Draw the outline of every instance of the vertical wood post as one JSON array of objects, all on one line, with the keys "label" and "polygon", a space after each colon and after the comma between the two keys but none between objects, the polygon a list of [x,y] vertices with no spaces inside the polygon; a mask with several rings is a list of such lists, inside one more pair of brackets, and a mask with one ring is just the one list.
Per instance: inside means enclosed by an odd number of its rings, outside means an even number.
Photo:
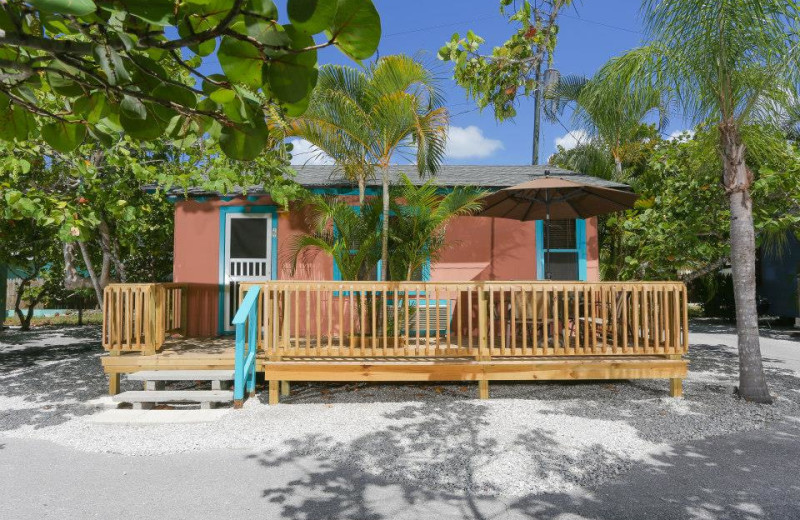
[{"label": "vertical wood post", "polygon": [[108,373],[109,379],[109,395],[115,395],[119,393],[120,389],[120,373]]},{"label": "vertical wood post", "polygon": [[487,324],[489,316],[488,315],[489,311],[485,293],[482,287],[478,287],[477,291],[478,303],[478,334],[479,360],[486,360],[490,359],[489,343],[488,338],[488,328]]},{"label": "vertical wood post", "polygon": [[480,380],[479,383],[479,398],[482,399],[489,399],[489,381],[487,380]]},{"label": "vertical wood post", "polygon": [[279,403],[279,381],[273,380],[268,381],[268,405],[275,405]]},{"label": "vertical wood post", "polygon": [[188,336],[188,299],[189,287],[187,283],[180,288],[181,294],[180,304],[181,308],[180,316],[181,324],[180,331],[183,338]]},{"label": "vertical wood post", "polygon": [[290,385],[289,381],[281,381],[280,392],[281,396],[286,397],[290,395]]},{"label": "vertical wood post", "polygon": [[683,389],[682,384],[683,378],[671,378],[670,381],[670,396],[677,398],[682,397],[683,393]]},{"label": "vertical wood post", "polygon": [[156,285],[152,284],[148,288],[146,297],[147,299],[147,323],[145,329],[145,346],[141,353],[148,355],[154,354],[156,349],[158,328],[157,327],[158,316],[156,289]]}]

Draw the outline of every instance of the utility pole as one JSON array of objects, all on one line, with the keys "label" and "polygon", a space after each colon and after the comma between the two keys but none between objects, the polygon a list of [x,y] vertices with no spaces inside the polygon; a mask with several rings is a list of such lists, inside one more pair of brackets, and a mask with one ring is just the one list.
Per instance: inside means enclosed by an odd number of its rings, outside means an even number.
[{"label": "utility pole", "polygon": [[541,82],[541,61],[537,64],[534,78],[535,78],[536,89],[534,99],[534,121],[533,132],[532,155],[532,165],[536,165],[539,164],[539,150],[540,134],[541,110],[543,99],[543,86]]}]

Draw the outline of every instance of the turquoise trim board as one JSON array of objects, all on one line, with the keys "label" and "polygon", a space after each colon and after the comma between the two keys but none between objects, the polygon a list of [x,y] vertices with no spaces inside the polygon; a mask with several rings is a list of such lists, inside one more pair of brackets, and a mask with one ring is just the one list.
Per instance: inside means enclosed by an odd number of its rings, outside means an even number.
[{"label": "turquoise trim board", "polygon": [[[260,290],[260,286],[254,286],[249,289],[232,321],[235,328],[235,356],[234,379],[234,397],[235,403],[241,403],[245,395],[245,385],[248,394],[253,395],[255,391],[256,375],[256,347],[259,327],[257,318],[258,314],[258,298]],[[247,340],[248,350],[245,354],[245,341]]]},{"label": "turquoise trim board", "polygon": [[220,206],[219,235],[218,278],[219,282],[218,311],[218,334],[232,334],[232,331],[226,331],[224,321],[225,271],[226,218],[228,214],[235,213],[246,213],[269,214],[272,218],[273,233],[272,237],[271,252],[272,253],[270,275],[272,279],[276,279],[277,275],[278,230],[277,214],[277,210],[276,206],[259,206],[252,205],[248,206]]},{"label": "turquoise trim board", "polygon": [[[586,223],[584,219],[576,219],[576,233],[577,249],[551,249],[550,252],[577,252],[578,256],[578,271],[579,281],[586,281],[588,277],[587,272],[587,252]],[[538,220],[536,223],[536,263],[537,279],[541,280],[545,280],[545,265],[546,251],[544,245],[544,221]]]}]

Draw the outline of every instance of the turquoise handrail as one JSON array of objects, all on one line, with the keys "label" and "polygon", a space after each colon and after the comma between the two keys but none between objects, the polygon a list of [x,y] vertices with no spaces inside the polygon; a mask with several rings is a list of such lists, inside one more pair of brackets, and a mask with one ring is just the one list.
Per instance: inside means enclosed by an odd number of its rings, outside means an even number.
[{"label": "turquoise handrail", "polygon": [[232,322],[235,327],[235,360],[234,383],[234,406],[239,407],[243,404],[246,386],[248,395],[253,396],[255,392],[257,340],[258,330],[258,298],[260,291],[260,286],[253,286],[247,292]]}]

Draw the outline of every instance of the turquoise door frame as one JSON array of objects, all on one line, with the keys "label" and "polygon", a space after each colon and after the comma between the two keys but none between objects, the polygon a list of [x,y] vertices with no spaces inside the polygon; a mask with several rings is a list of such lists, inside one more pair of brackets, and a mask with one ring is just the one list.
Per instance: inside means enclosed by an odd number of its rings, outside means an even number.
[{"label": "turquoise door frame", "polygon": [[[577,249],[551,249],[550,251],[554,253],[565,252],[573,253],[577,252],[578,256],[578,271],[579,281],[587,281],[587,251],[586,228],[586,223],[584,219],[576,219],[576,242]],[[538,220],[536,223],[536,262],[537,280],[545,280],[545,264],[546,252],[544,246],[544,221]]]},{"label": "turquoise door frame", "polygon": [[218,316],[218,331],[220,335],[234,333],[225,329],[225,290],[226,238],[226,225],[227,215],[240,213],[257,214],[267,214],[271,216],[272,229],[270,279],[277,279],[278,226],[277,215],[277,207],[271,205],[221,206],[220,208],[219,247],[218,273],[219,279]]}]

